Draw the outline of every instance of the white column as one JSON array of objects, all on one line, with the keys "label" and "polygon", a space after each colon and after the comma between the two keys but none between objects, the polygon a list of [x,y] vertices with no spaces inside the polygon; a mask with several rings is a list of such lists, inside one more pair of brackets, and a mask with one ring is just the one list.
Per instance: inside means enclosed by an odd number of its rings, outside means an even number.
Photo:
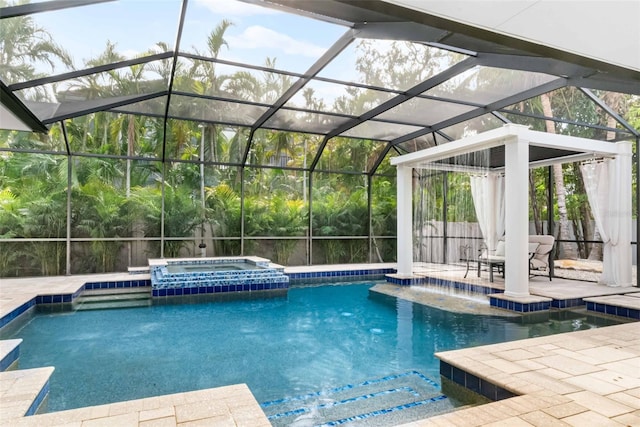
[{"label": "white column", "polygon": [[632,224],[632,144],[628,141],[617,142],[619,153],[616,157],[616,167],[614,172],[618,175],[615,180],[610,180],[611,189],[610,190],[612,195],[616,195],[619,211],[613,220],[619,222],[618,238],[615,259],[618,271],[614,272],[617,286],[632,286],[632,255],[631,246]]},{"label": "white column", "polygon": [[528,257],[528,205],[529,201],[528,192],[528,179],[529,145],[528,141],[515,137],[505,143],[505,237],[506,256],[505,263],[505,296],[522,297],[529,295]]},{"label": "white column", "polygon": [[397,274],[410,276],[412,273],[413,260],[412,203],[412,168],[399,165],[397,168],[397,180],[396,184],[397,188]]}]

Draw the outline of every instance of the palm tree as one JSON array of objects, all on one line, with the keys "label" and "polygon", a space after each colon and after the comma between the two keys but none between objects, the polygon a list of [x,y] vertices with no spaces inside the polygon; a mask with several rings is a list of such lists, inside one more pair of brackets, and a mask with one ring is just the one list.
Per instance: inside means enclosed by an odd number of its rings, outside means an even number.
[{"label": "palm tree", "polygon": [[[562,164],[553,164],[553,171],[556,194],[556,201],[558,209],[559,221],[559,227],[558,236],[559,240],[570,240],[569,232],[570,228],[566,200],[567,191],[564,182],[564,176]],[[540,95],[540,100],[544,116],[549,117],[554,117],[551,102],[552,97],[550,93]],[[577,258],[577,253],[574,246],[569,242],[559,242],[558,248],[560,249],[560,254],[565,257],[571,259]],[[547,132],[556,134],[555,122],[546,119],[545,124]]]},{"label": "palm tree", "polygon": [[[43,64],[54,70],[58,60],[69,69],[73,69],[73,61],[67,52],[55,43],[51,35],[43,28],[38,26],[30,16],[20,16],[8,19],[3,19],[0,28],[0,79],[7,84],[30,80],[41,75],[36,70],[36,64]],[[0,9],[12,5],[5,0],[0,0]]]},{"label": "palm tree", "polygon": [[116,238],[130,235],[130,219],[123,208],[126,199],[122,191],[118,191],[115,187],[111,185],[111,181],[106,181],[96,177],[90,179],[87,183],[74,189],[74,193],[73,216],[75,220],[74,227],[78,236],[85,236],[97,239],[91,242],[91,249],[94,260],[93,272],[110,272],[115,270],[117,260],[122,245],[122,241],[100,240],[107,238]]}]

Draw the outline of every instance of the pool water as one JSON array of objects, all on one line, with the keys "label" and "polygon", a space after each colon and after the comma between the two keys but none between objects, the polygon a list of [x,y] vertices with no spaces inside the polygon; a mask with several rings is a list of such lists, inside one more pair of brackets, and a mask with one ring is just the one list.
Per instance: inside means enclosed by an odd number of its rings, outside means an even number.
[{"label": "pool water", "polygon": [[[346,385],[368,384],[369,380],[397,376],[412,377],[412,381],[439,386],[439,363],[433,354],[439,351],[596,327],[589,319],[577,317],[569,319],[525,324],[504,318],[451,313],[368,292],[373,282],[356,284],[292,287],[286,298],[194,304],[164,305],[130,309],[86,311],[36,315],[18,331],[4,338],[22,338],[20,368],[54,366],[48,408],[52,411],[245,382],[259,402],[263,402],[335,389]],[[412,391],[406,384],[391,384],[384,393]]]},{"label": "pool water", "polygon": [[202,272],[230,271],[249,270],[259,269],[261,267],[248,263],[218,263],[214,264],[201,264],[197,265],[183,264],[168,264],[166,267],[168,273],[179,273]]}]

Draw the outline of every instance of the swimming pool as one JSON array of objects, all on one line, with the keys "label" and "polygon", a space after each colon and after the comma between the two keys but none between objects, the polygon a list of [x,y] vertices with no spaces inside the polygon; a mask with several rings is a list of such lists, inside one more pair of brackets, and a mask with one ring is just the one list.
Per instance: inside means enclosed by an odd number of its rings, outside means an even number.
[{"label": "swimming pool", "polygon": [[[22,338],[20,368],[55,366],[49,398],[49,412],[58,410],[245,382],[270,416],[273,423],[285,425],[310,412],[295,412],[304,399],[314,401],[318,413],[358,399],[365,404],[362,411],[367,412],[368,401],[387,399],[391,408],[402,408],[399,398],[410,394],[419,402],[439,398],[439,364],[433,352],[595,327],[587,318],[576,317],[565,320],[523,324],[506,318],[457,314],[369,293],[370,283],[293,287],[286,298],[260,300],[153,306],[146,308],[42,314],[35,315],[21,330],[3,338]],[[421,405],[425,410],[438,412],[456,406],[455,402],[445,398]],[[354,395],[344,395],[353,389]]]}]

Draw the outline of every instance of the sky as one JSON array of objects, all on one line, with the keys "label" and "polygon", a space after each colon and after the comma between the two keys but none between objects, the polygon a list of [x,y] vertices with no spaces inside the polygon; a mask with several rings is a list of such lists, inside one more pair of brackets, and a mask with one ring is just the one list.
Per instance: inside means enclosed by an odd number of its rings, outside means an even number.
[{"label": "sky", "polygon": [[[210,56],[206,44],[208,36],[224,18],[234,23],[227,30],[224,37],[229,46],[223,48],[217,58],[252,65],[264,65],[267,57],[276,58],[275,69],[299,73],[305,72],[350,28],[303,16],[279,11],[236,0],[189,0],[180,45],[180,51]],[[116,45],[116,51],[127,58],[132,58],[150,50],[160,41],[167,43],[170,50],[174,49],[182,0],[120,0],[31,15],[36,24],[51,34],[56,42],[65,48],[74,59],[76,69],[84,69],[86,60],[97,57],[104,51],[108,41]],[[358,41],[354,41],[318,75],[346,81],[359,81],[355,65]],[[316,84],[317,94],[329,107],[338,96],[345,94],[344,87],[338,85]],[[375,47],[382,52],[392,47],[390,41],[378,40]],[[305,104],[299,96],[291,101],[301,107]],[[57,68],[53,74],[58,74],[67,70]],[[64,84],[58,84],[58,90],[64,89]],[[42,69],[47,74],[52,74],[48,69]]]},{"label": "sky", "polygon": [[[253,65],[264,65],[267,57],[276,59],[275,68],[303,74],[319,58],[347,31],[347,27],[234,0],[189,0],[179,51],[209,55],[206,43],[209,34],[224,18],[234,23],[224,34],[229,47],[223,47],[218,58]],[[133,58],[154,48],[157,42],[164,41],[173,51],[176,39],[181,0],[120,0],[31,15],[36,24],[49,32],[57,43],[65,48],[73,58],[76,69],[85,69],[85,61],[98,56],[104,51],[108,41],[115,43],[117,52],[127,58]],[[355,68],[355,42],[331,66],[331,77],[348,80],[357,80]],[[341,87],[334,87],[322,96],[330,102],[343,93]],[[48,67],[40,66],[37,70],[49,75],[68,71],[60,63],[52,73]]]},{"label": "sky", "polygon": [[[221,51],[220,58],[262,66],[267,56],[277,58],[276,66],[289,71],[305,72],[348,28],[312,19],[284,13],[234,0],[191,0],[188,7],[180,49],[189,52],[206,52],[206,37],[224,18],[234,23],[224,35],[230,47]],[[180,0],[120,0],[120,1],[73,8],[32,15],[34,20],[53,35],[55,40],[69,51],[75,60],[77,68],[82,68],[84,60],[97,56],[104,50],[107,40],[117,44],[117,51],[130,58],[153,47],[156,42],[163,41],[174,47],[181,4]]]}]

